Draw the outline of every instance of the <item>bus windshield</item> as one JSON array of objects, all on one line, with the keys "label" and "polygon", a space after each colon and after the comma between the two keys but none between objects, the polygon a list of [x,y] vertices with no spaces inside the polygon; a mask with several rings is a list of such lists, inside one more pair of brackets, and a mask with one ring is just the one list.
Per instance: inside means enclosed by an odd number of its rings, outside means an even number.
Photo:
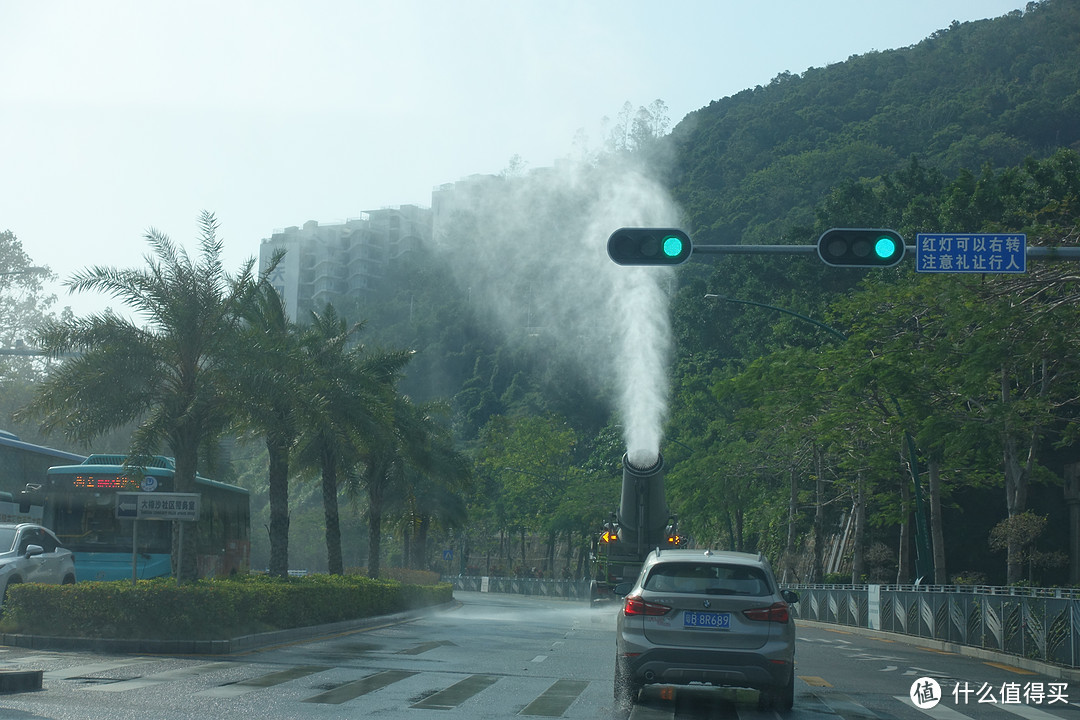
[{"label": "bus windshield", "polygon": [[[51,493],[50,501],[52,529],[62,542],[74,552],[89,552],[132,553],[133,522],[116,519],[116,497],[114,493],[60,492]],[[171,545],[171,527],[169,523],[157,522],[146,522],[139,527],[137,552],[150,553],[169,553]]]}]

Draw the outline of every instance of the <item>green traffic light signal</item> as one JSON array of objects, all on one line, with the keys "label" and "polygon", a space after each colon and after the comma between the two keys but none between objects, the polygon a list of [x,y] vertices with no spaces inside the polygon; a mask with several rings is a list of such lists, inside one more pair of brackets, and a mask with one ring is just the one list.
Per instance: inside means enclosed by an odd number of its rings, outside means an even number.
[{"label": "green traffic light signal", "polygon": [[675,228],[620,228],[609,236],[607,247],[609,257],[616,263],[622,265],[677,265],[686,261],[692,253],[693,247],[690,237],[684,232]]},{"label": "green traffic light signal", "polygon": [[885,236],[880,236],[876,242],[874,247],[876,256],[883,259],[891,258],[896,253],[897,243],[891,237]]},{"label": "green traffic light signal", "polygon": [[898,232],[888,229],[851,228],[833,228],[823,233],[818,240],[817,247],[820,259],[828,265],[840,267],[890,267],[897,264],[904,256],[906,247],[903,239]]}]

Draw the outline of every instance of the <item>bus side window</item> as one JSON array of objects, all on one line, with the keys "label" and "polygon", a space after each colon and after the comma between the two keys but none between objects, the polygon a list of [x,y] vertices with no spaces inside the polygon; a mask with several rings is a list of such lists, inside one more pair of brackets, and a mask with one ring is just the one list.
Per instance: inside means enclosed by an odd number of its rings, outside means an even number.
[{"label": "bus side window", "polygon": [[26,554],[28,546],[32,544],[37,545],[42,545],[42,541],[40,537],[40,533],[35,529],[29,529],[24,532],[20,539],[18,549],[18,554],[21,555]]},{"label": "bus side window", "polygon": [[46,553],[52,553],[56,551],[57,545],[50,534],[46,532],[42,532],[38,531],[39,543],[43,548]]}]

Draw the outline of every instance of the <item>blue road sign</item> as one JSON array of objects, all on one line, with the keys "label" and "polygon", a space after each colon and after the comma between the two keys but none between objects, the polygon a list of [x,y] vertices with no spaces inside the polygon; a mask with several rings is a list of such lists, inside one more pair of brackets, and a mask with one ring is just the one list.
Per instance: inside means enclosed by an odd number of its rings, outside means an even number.
[{"label": "blue road sign", "polygon": [[916,244],[916,271],[926,273],[1026,273],[1026,234],[1015,233],[1011,234],[918,234]]}]

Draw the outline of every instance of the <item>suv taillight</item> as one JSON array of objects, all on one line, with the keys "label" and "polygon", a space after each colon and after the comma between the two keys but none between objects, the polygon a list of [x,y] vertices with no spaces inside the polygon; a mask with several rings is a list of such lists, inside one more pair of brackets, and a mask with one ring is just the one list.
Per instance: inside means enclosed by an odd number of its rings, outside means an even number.
[{"label": "suv taillight", "polygon": [[789,605],[785,602],[777,602],[767,607],[744,610],[743,613],[748,619],[758,621],[765,621],[781,623],[787,623],[789,620]]},{"label": "suv taillight", "polygon": [[672,608],[661,604],[645,602],[640,596],[631,596],[626,598],[623,611],[626,616],[637,615],[660,616],[667,614]]}]

